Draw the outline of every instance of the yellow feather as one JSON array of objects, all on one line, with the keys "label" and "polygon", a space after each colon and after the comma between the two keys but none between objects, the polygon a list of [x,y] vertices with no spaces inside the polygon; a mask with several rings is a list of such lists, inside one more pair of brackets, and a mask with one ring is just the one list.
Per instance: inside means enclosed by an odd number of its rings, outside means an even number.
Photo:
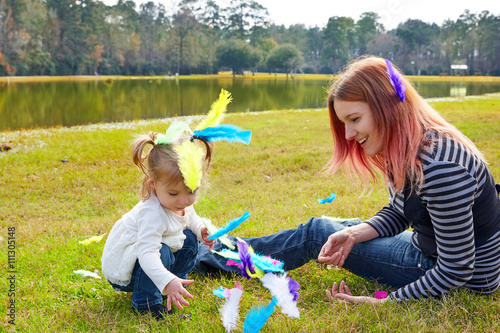
[{"label": "yellow feather", "polygon": [[221,92],[218,99],[213,103],[209,112],[206,117],[203,121],[199,123],[195,130],[201,130],[207,127],[211,127],[219,125],[224,117],[225,113],[227,109],[227,105],[232,101],[231,93],[221,88]]},{"label": "yellow feather", "polygon": [[193,191],[194,191],[201,185],[201,181],[203,176],[203,160],[205,153],[203,149],[194,143],[190,141],[185,141],[179,146],[175,148],[179,157],[178,161],[180,170],[183,176],[185,184]]}]

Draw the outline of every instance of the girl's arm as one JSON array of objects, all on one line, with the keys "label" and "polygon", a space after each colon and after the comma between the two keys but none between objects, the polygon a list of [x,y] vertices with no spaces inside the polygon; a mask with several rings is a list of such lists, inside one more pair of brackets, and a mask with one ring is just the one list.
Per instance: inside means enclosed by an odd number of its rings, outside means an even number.
[{"label": "girl's arm", "polygon": [[137,241],[137,255],[140,266],[161,292],[163,291],[167,284],[176,277],[175,275],[166,269],[161,261],[159,253],[162,245],[162,236],[166,228],[164,221],[157,208],[149,208],[143,210],[139,218]]}]

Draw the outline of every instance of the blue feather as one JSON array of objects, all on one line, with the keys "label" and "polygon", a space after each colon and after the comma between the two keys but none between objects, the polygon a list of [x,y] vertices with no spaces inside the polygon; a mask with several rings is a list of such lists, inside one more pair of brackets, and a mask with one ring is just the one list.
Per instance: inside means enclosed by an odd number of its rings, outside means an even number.
[{"label": "blue feather", "polygon": [[331,194],[328,198],[322,199],[318,199],[319,204],[330,203],[336,198],[336,194],[335,193],[331,193]]},{"label": "blue feather", "polygon": [[223,140],[229,142],[239,142],[244,143],[248,145],[251,141],[252,131],[245,131],[238,127],[233,125],[224,124],[218,126],[212,127],[208,127],[202,130],[194,131],[193,137],[203,139],[210,142]]},{"label": "blue feather", "polygon": [[273,313],[278,302],[277,298],[273,298],[271,302],[267,306],[255,307],[251,308],[247,314],[244,322],[244,326],[243,333],[255,333],[260,331],[263,327],[269,318]]},{"label": "blue feather", "polygon": [[273,259],[269,257],[262,256],[262,255],[253,254],[252,253],[251,258],[254,264],[262,270],[266,272],[276,272],[283,273],[285,272],[283,268],[284,264],[284,263],[278,260]]},{"label": "blue feather", "polygon": [[216,232],[208,237],[209,240],[213,240],[218,238],[230,232],[235,229],[246,220],[247,220],[251,213],[245,212],[240,218],[230,221],[225,227],[221,228]]}]

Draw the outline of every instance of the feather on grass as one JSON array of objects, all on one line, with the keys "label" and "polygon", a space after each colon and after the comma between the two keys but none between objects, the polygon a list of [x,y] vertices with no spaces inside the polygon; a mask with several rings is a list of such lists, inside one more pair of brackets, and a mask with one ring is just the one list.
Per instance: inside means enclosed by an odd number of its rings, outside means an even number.
[{"label": "feather on grass", "polygon": [[223,325],[227,332],[229,332],[236,328],[239,316],[239,304],[241,297],[243,293],[242,289],[237,288],[233,288],[229,290],[229,296],[226,301],[223,305],[219,310],[222,318]]},{"label": "feather on grass", "polygon": [[[280,274],[267,273],[261,280],[263,286],[269,290],[272,296],[276,298],[278,302],[277,304],[281,309],[283,313],[293,318],[298,318],[300,316],[296,301],[294,300],[295,296],[290,290],[290,280],[286,273]],[[295,284],[293,289],[296,289]]]},{"label": "feather on grass", "polygon": [[247,314],[244,323],[244,328],[243,333],[255,333],[260,331],[273,313],[278,302],[277,298],[273,298],[273,300],[267,306],[255,307],[251,308]]},{"label": "feather on grass", "polygon": [[336,198],[336,194],[335,193],[331,193],[329,197],[324,199],[318,199],[319,204],[330,203]]}]

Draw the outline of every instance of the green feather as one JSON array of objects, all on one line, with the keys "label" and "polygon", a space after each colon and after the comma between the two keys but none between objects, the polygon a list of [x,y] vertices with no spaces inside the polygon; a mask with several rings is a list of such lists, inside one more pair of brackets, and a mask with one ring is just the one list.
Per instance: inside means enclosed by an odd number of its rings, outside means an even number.
[{"label": "green feather", "polygon": [[205,153],[203,149],[194,143],[190,141],[184,141],[181,146],[174,147],[179,157],[178,161],[179,167],[184,179],[185,185],[194,191],[201,185],[201,181],[203,176],[203,160]]},{"label": "green feather", "polygon": [[170,144],[175,141],[179,139],[183,132],[188,131],[189,127],[187,123],[181,121],[177,121],[172,123],[171,124],[165,134],[158,134],[155,140],[155,144],[163,145]]},{"label": "green feather", "polygon": [[218,99],[213,103],[209,112],[206,117],[203,121],[199,123],[195,130],[201,130],[208,127],[213,127],[219,125],[224,117],[225,113],[227,109],[227,105],[232,101],[231,93],[221,88],[221,92]]}]

